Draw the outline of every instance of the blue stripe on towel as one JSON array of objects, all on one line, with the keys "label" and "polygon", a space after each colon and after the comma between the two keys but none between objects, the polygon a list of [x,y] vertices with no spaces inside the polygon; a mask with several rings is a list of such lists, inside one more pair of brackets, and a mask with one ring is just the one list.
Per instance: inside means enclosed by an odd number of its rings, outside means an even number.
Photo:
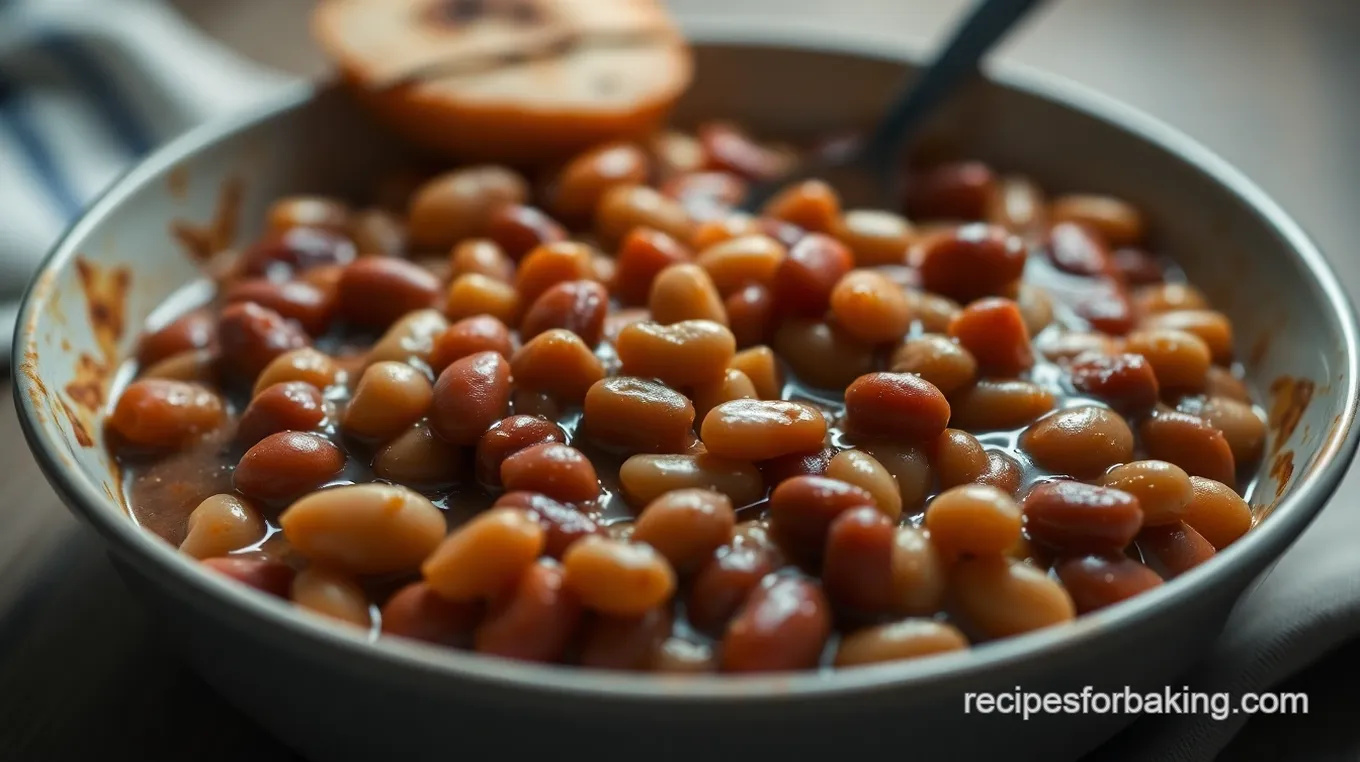
[{"label": "blue stripe on towel", "polygon": [[80,89],[90,104],[106,122],[113,134],[133,158],[146,153],[154,146],[151,131],[129,105],[128,100],[123,97],[116,82],[109,76],[88,49],[85,42],[63,31],[55,29],[42,29],[36,36],[37,45],[59,64],[64,73],[68,75]]},{"label": "blue stripe on towel", "polygon": [[0,129],[9,134],[21,151],[20,160],[25,163],[32,176],[40,183],[64,219],[73,218],[83,207],[80,197],[67,177],[62,173],[49,145],[44,138],[39,120],[35,118],[31,105],[24,93],[14,86],[0,72]]}]

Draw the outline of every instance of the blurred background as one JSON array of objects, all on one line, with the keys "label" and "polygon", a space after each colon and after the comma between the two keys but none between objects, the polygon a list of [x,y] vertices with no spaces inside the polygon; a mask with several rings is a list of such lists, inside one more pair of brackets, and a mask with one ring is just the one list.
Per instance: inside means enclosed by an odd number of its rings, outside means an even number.
[{"label": "blurred background", "polygon": [[[1245,171],[1302,223],[1327,253],[1353,295],[1360,292],[1360,213],[1360,0],[1051,0],[999,51],[998,60],[1059,75],[1141,108],[1189,134]],[[133,605],[92,537],[77,527],[42,480],[20,436],[11,405],[0,407],[0,587],[0,757],[15,760],[89,759],[126,746],[140,759],[291,760],[291,755],[248,724],[161,650],[143,613]],[[669,0],[681,22],[702,17],[794,25],[895,40],[909,50],[926,51],[970,3],[966,0]],[[1311,716],[1255,719],[1223,759],[1357,758],[1360,733],[1353,720],[1360,703],[1345,678],[1360,667],[1360,647],[1352,645],[1295,680],[1292,688],[1313,694]],[[165,0],[198,29],[248,59],[280,73],[323,77],[327,69],[306,35],[312,0]],[[119,4],[110,0],[34,0],[27,5],[80,5],[97,15]],[[1335,500],[1353,503],[1360,495],[1355,469]],[[13,209],[0,208],[0,244],[17,223]],[[0,49],[6,38],[5,6],[23,0],[0,0]],[[9,396],[8,383],[0,376],[0,396]],[[5,279],[18,277],[0,263]]]}]

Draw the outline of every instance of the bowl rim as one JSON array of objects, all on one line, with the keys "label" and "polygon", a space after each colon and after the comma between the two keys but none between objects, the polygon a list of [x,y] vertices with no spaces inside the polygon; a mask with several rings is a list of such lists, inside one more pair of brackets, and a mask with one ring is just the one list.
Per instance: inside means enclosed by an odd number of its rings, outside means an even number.
[{"label": "bowl rim", "polygon": [[[956,653],[854,669],[744,676],[700,675],[678,678],[516,662],[402,639],[377,638],[298,613],[289,603],[249,590],[208,571],[134,523],[84,472],[63,463],[61,445],[38,420],[32,380],[22,369],[37,311],[48,295],[36,287],[69,263],[83,239],[119,208],[126,196],[173,166],[239,132],[304,106],[323,90],[303,82],[254,109],[197,127],[159,148],[112,183],[63,234],[42,261],[21,302],[13,345],[14,395],[24,436],[46,477],[74,513],[93,526],[122,558],[192,595],[219,618],[232,614],[241,626],[253,626],[284,649],[320,649],[345,658],[347,668],[381,668],[391,677],[419,681],[468,680],[521,691],[583,695],[629,701],[738,702],[798,701],[909,684],[917,687],[963,685],[984,674],[1054,657],[1151,620],[1159,610],[1183,605],[1245,570],[1255,578],[1296,539],[1336,489],[1360,441],[1355,419],[1360,401],[1360,360],[1355,312],[1334,271],[1301,227],[1272,199],[1234,167],[1183,133],[1132,107],[1056,75],[1012,64],[988,67],[992,83],[1079,112],[1147,142],[1201,172],[1246,206],[1280,237],[1309,272],[1344,338],[1344,409],[1318,451],[1316,465],[1264,522],[1208,564],[1121,604],[1080,617],[1069,625],[1047,628]],[[845,55],[900,64],[914,62],[909,48],[885,35],[839,32],[792,22],[689,19],[684,25],[694,44]]]}]

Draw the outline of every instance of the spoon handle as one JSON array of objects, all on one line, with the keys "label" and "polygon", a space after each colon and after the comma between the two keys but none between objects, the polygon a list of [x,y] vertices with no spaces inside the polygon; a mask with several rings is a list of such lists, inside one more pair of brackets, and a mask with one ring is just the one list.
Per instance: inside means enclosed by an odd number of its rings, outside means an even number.
[{"label": "spoon handle", "polygon": [[917,79],[906,84],[890,101],[890,109],[880,121],[866,147],[864,157],[876,162],[894,159],[896,152],[913,129],[953,92],[962,79],[977,73],[979,60],[1030,10],[1042,0],[980,0],[966,19],[959,25],[939,56]]}]

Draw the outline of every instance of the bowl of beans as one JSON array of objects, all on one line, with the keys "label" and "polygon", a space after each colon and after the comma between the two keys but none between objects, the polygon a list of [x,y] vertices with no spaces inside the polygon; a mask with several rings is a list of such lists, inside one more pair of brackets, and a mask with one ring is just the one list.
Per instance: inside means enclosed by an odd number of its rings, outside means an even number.
[{"label": "bowl of beans", "polygon": [[120,569],[203,677],[272,732],[313,759],[440,759],[473,737],[513,753],[583,748],[593,753],[864,750],[895,742],[925,754],[1072,756],[1106,739],[1132,718],[1118,715],[1011,718],[965,713],[965,693],[1153,689],[1172,683],[1216,636],[1236,598],[1298,534],[1330,495],[1356,445],[1355,319],[1326,261],[1282,211],[1234,170],[1186,139],[1126,108],[1028,76],[980,82],[943,113],[907,166],[902,203],[864,207],[823,179],[792,181],[760,211],[737,211],[751,183],[776,180],[871,117],[908,65],[899,54],[863,44],[714,30],[694,44],[694,80],[663,131],[589,148],[545,167],[429,160],[371,123],[343,91],[308,88],[251,117],[198,131],[155,154],[107,192],[48,258],[24,305],[16,350],[16,395],[26,433],[53,486],[108,541]]}]

